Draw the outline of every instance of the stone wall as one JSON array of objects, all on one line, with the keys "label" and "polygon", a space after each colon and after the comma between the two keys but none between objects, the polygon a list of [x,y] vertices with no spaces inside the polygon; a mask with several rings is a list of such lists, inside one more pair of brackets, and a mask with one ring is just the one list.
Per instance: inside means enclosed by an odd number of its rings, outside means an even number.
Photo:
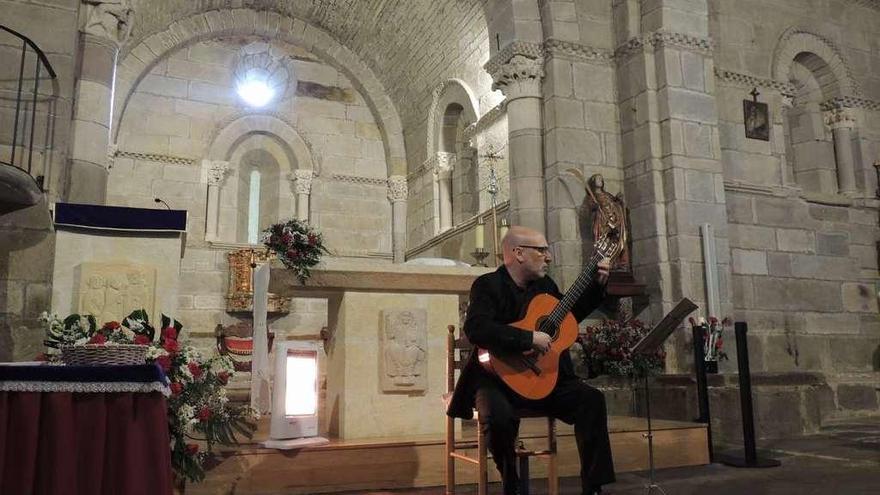
[{"label": "stone wall", "polygon": [[[879,158],[880,86],[874,67],[880,66],[876,29],[880,10],[855,2],[811,2],[808,9],[800,2],[778,0],[771,2],[710,2],[710,31],[716,43],[715,52],[720,134],[728,215],[734,316],[749,323],[752,369],[772,371],[823,371],[831,382],[852,383],[838,387],[859,386],[879,367],[874,356],[880,348],[880,323],[877,316],[877,243],[880,238],[875,162]],[[768,104],[770,117],[769,141],[745,138],[742,100],[751,100],[753,87],[759,92],[757,100]],[[845,143],[836,142],[835,130],[822,121],[829,116],[823,103],[843,95],[858,96],[844,104],[853,128]],[[852,149],[851,179],[856,187],[845,193],[839,151],[843,143]]]},{"label": "stone wall", "polygon": [[[293,170],[311,166],[315,176],[311,181],[309,209],[311,223],[325,235],[325,243],[335,256],[364,258],[387,262],[391,255],[391,222],[386,183],[388,169],[381,135],[373,115],[358,90],[344,74],[306,50],[290,45],[278,45],[292,60],[296,89],[266,112],[247,110],[237,99],[233,87],[233,62],[240,46],[253,40],[241,39],[205,41],[186,47],[159,61],[142,80],[129,100],[121,121],[118,140],[119,153],[110,174],[108,201],[115,205],[154,207],[153,197],[163,198],[172,208],[189,210],[187,244],[181,265],[181,283],[177,308],[170,309],[199,337],[209,337],[217,323],[228,323],[245,315],[231,315],[224,312],[228,269],[226,253],[247,244],[246,226],[247,206],[240,163],[263,166],[275,179],[277,198],[273,213],[260,222],[278,221],[297,215]],[[294,300],[290,315],[270,320],[270,327],[280,336],[316,337],[326,322],[326,303],[321,300]],[[206,157],[228,160],[231,170],[220,185],[220,211],[217,240],[206,242],[207,172],[201,161]],[[267,201],[261,207],[273,209],[273,202]],[[293,141],[305,143],[298,149]]]},{"label": "stone wall", "polygon": [[[827,381],[821,373],[779,373],[759,372],[752,375],[753,415],[756,437],[760,439],[783,438],[818,432],[822,425],[836,418],[875,414],[878,406],[878,390],[871,383],[841,384]],[[709,408],[714,443],[741,444],[743,440],[739,387],[736,375],[708,375]],[[652,418],[691,421],[699,417],[697,390],[693,376],[676,374],[657,377],[649,382]],[[644,390],[641,382],[633,383],[627,379],[615,377],[599,377],[587,381],[604,392],[610,415],[645,415]]]},{"label": "stone wall", "polygon": [[[55,115],[48,144],[51,152],[34,158],[34,175],[44,175],[45,196],[41,202],[31,207],[11,212],[0,212],[0,361],[31,360],[42,350],[43,332],[37,320],[40,313],[50,309],[54,245],[55,241],[49,210],[51,202],[63,199],[67,172],[68,144],[70,140],[71,101],[73,96],[78,34],[76,20],[80,1],[68,0],[46,3],[18,0],[2,0],[0,4],[3,25],[21,33],[35,42],[46,55],[57,75],[57,83],[54,87],[45,80],[40,90],[41,95],[52,95]],[[5,79],[3,99],[9,98],[8,84],[17,79],[21,43],[16,41],[14,47],[5,44],[17,39],[4,32],[1,36],[0,57],[4,62],[15,60],[15,64],[7,63],[3,73],[11,77]],[[11,143],[12,113],[11,103],[7,99],[0,110],[4,124],[0,142]],[[44,131],[45,119],[38,114],[38,127]],[[36,136],[37,143],[43,136]]]}]

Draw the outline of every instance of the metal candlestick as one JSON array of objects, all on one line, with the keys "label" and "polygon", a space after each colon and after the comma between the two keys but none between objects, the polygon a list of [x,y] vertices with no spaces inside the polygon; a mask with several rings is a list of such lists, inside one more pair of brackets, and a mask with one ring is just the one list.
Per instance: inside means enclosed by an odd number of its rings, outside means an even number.
[{"label": "metal candlestick", "polygon": [[473,266],[477,266],[486,267],[485,258],[488,257],[489,253],[485,248],[475,248],[471,255],[477,262]]}]

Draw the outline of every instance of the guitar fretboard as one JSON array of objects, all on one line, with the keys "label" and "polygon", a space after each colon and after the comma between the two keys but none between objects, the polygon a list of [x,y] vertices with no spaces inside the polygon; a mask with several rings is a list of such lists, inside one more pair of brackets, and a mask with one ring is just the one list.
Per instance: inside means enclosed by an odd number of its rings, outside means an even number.
[{"label": "guitar fretboard", "polygon": [[598,263],[606,256],[603,253],[595,252],[575,281],[548,316],[542,329],[549,325],[554,326],[547,333],[551,335],[555,335],[555,329],[559,328],[566,314],[570,312],[574,305],[583,293],[593,285]]}]

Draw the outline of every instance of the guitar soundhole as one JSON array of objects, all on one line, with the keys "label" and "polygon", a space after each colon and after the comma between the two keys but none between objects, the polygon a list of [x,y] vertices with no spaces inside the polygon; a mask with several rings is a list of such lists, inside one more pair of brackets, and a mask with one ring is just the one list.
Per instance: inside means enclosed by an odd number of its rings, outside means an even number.
[{"label": "guitar soundhole", "polygon": [[548,334],[551,338],[551,340],[555,340],[558,333],[558,329],[547,316],[542,316],[544,317],[539,318],[536,325],[537,330]]}]

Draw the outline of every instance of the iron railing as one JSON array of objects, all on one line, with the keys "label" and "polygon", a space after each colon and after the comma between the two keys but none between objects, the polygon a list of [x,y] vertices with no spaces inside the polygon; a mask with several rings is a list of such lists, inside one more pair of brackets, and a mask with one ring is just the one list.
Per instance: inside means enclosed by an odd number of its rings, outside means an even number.
[{"label": "iron railing", "polygon": [[43,188],[44,178],[49,167],[55,123],[57,86],[56,74],[43,51],[29,38],[5,26],[0,25],[0,163],[13,166],[25,171]]}]

